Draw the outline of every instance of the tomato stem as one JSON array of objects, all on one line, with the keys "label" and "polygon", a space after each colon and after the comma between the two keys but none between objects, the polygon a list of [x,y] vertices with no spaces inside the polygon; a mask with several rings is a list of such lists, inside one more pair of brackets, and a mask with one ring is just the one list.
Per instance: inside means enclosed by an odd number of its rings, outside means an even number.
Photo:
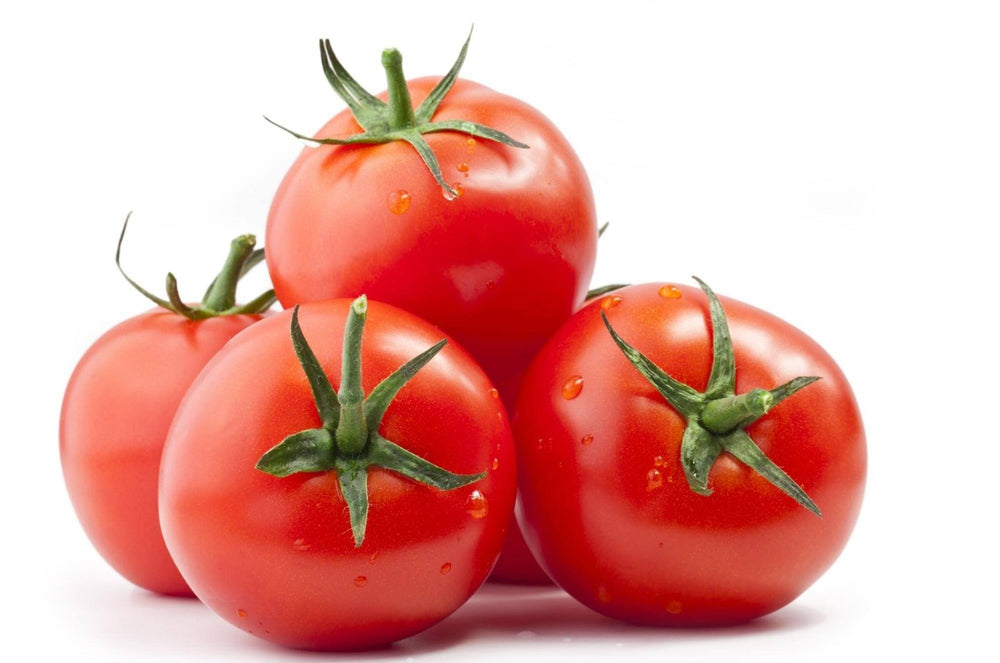
[{"label": "tomato stem", "polygon": [[713,362],[706,390],[702,393],[673,378],[616,333],[603,309],[600,315],[611,337],[631,363],[687,422],[681,445],[680,461],[691,490],[700,495],[709,496],[713,491],[707,486],[711,468],[723,451],[747,465],[816,516],[821,517],[820,509],[800,486],[766,456],[743,429],[761,417],[780,402],[819,379],[813,376],[796,378],[771,390],[755,389],[742,394],[735,394],[736,366],[728,324],[722,305],[709,286],[695,277],[708,300],[713,342]]},{"label": "tomato stem", "polygon": [[281,478],[300,473],[336,471],[343,498],[347,504],[355,547],[363,546],[368,515],[367,472],[370,467],[381,467],[417,482],[443,490],[451,490],[481,480],[486,474],[455,474],[410,452],[379,434],[382,419],[395,396],[447,343],[444,339],[405,363],[378,384],[366,398],[363,391],[361,353],[363,331],[367,315],[367,298],[363,295],[352,303],[345,324],[342,358],[341,391],[337,393],[304,336],[298,319],[299,306],[292,311],[290,332],[293,348],[309,383],[322,424],[322,428],[303,430],[288,436],[261,456],[255,467],[262,472]]},{"label": "tomato stem", "polygon": [[345,325],[342,359],[341,384],[338,396],[340,407],[340,418],[336,430],[336,439],[338,451],[345,455],[356,455],[363,451],[367,443],[368,433],[364,409],[364,393],[362,383],[361,349],[363,332],[367,313],[367,298],[363,294],[352,303]]},{"label": "tomato stem", "polygon": [[225,311],[234,306],[236,302],[236,291],[238,282],[242,274],[243,266],[253,251],[256,241],[254,235],[240,235],[231,242],[230,251],[222,269],[208,290],[202,302],[202,308],[212,311]]},{"label": "tomato stem", "polygon": [[383,51],[381,58],[382,64],[386,72],[388,97],[388,114],[389,126],[391,130],[399,130],[413,127],[415,123],[415,117],[411,99],[402,67],[402,55],[396,48],[390,48]]},{"label": "tomato stem", "polygon": [[743,394],[729,396],[707,402],[701,413],[701,424],[711,432],[723,435],[748,425],[765,414],[773,404],[774,398],[770,393],[762,389],[754,389]]},{"label": "tomato stem", "polygon": [[264,249],[255,249],[255,236],[249,234],[240,236],[232,241],[229,254],[221,272],[212,282],[202,298],[202,304],[188,307],[179,296],[176,279],[172,273],[167,273],[166,284],[168,299],[161,298],[141,286],[126,273],[121,265],[121,250],[131,213],[125,219],[118,242],[115,257],[115,263],[123,277],[141,294],[158,306],[192,320],[199,320],[220,316],[263,313],[277,301],[273,289],[263,293],[244,305],[236,305],[236,292],[239,280],[255,266],[264,260]]},{"label": "tomato stem", "polygon": [[473,136],[505,145],[525,149],[529,147],[500,131],[474,122],[457,119],[432,121],[437,109],[458,79],[458,74],[464,62],[471,37],[471,29],[456,61],[415,110],[402,69],[402,55],[394,48],[383,50],[382,61],[388,83],[388,104],[373,95],[354,80],[339,61],[328,40],[320,40],[321,61],[324,73],[331,86],[348,106],[355,120],[364,130],[360,133],[344,137],[313,137],[293,131],[266,117],[267,121],[299,139],[322,145],[377,144],[395,141],[406,141],[416,150],[439,186],[453,198],[458,196],[456,190],[444,180],[437,158],[423,137],[426,133],[453,132]]}]

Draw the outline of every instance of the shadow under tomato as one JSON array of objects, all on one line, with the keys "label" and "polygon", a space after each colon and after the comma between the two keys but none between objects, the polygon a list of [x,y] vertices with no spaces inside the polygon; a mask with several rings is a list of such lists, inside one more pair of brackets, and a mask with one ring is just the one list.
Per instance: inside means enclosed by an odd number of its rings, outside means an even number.
[{"label": "shadow under tomato", "polygon": [[[422,633],[380,650],[343,654],[352,660],[400,660],[475,642],[477,647],[499,647],[516,643],[578,643],[585,645],[599,642],[619,644],[660,643],[667,648],[672,643],[735,637],[752,637],[759,634],[792,631],[815,626],[823,621],[823,614],[805,606],[791,605],[771,615],[748,623],[735,626],[704,628],[660,628],[629,624],[613,620],[588,609],[557,587],[533,587],[487,584],[465,605],[444,621]],[[337,657],[328,653],[296,652],[303,656]]]},{"label": "shadow under tomato", "polygon": [[761,619],[738,626],[710,628],[657,628],[624,623],[602,616],[581,605],[558,588],[487,584],[448,619],[420,634],[381,649],[363,652],[337,653],[290,650],[256,638],[229,626],[196,600],[161,596],[137,589],[108,592],[106,587],[82,588],[69,600],[87,611],[76,610],[78,626],[105,642],[116,642],[125,650],[153,649],[183,656],[194,653],[211,658],[240,656],[245,660],[292,660],[320,657],[330,660],[402,660],[456,647],[499,648],[503,646],[558,643],[564,647],[582,647],[654,644],[667,648],[676,643],[793,631],[812,627],[823,621],[823,613],[796,603]]}]

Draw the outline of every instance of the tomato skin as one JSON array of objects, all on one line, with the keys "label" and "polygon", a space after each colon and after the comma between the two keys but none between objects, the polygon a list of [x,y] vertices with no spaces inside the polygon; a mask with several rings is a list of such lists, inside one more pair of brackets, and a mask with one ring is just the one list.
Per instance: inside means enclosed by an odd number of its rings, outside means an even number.
[{"label": "tomato skin", "polygon": [[[376,145],[306,147],[283,180],[273,200],[267,226],[268,267],[278,297],[283,306],[366,293],[370,298],[399,306],[443,328],[473,354],[495,380],[501,380],[511,358],[531,353],[582,303],[595,264],[597,232],[593,198],[586,173],[569,144],[550,121],[528,104],[460,78],[438,108],[433,120],[461,119],[488,125],[530,145],[530,149],[518,149],[452,132],[425,134],[448,182],[461,184],[462,194],[449,202],[412,146],[399,141]],[[343,137],[362,131],[346,110],[336,116],[315,135]],[[419,104],[439,79],[421,78],[407,82],[414,104]],[[393,213],[395,192],[407,192],[410,204],[404,213]]]},{"label": "tomato skin", "polygon": [[[831,565],[846,543],[860,510],[866,471],[865,439],[859,411],[846,379],[831,358],[808,336],[776,317],[732,299],[720,298],[729,320],[735,352],[737,394],[758,387],[768,389],[803,374],[824,378],[783,402],[746,430],[766,454],[800,484],[824,512],[820,520],[751,470],[724,453],[712,468],[708,485],[715,492],[706,498],[690,491],[678,458],[685,422],[624,357],[602,324],[600,300],[587,306],[562,326],[536,358],[524,380],[515,416],[520,482],[517,517],[532,551],[559,586],[592,609],[620,620],[657,625],[711,625],[743,622],[769,613],[791,602]],[[681,286],[679,299],[658,295],[661,284],[646,284],[615,291],[621,302],[605,311],[618,333],[673,377],[701,391],[706,387],[712,359],[707,298],[697,289]],[[583,377],[583,388],[575,398],[563,397],[563,385],[573,376]]]},{"label": "tomato skin", "polygon": [[553,585],[552,581],[534,558],[515,519],[512,517],[499,558],[489,578],[491,582],[538,586]]},{"label": "tomato skin", "polygon": [[[430,461],[457,473],[487,472],[486,478],[463,488],[443,492],[375,467],[368,472],[369,510],[365,540],[359,549],[354,546],[347,507],[341,496],[335,472],[294,474],[281,479],[254,469],[261,455],[290,434],[321,425],[312,394],[289,337],[290,310],[250,328],[221,351],[195,382],[179,409],[164,452],[160,483],[161,522],[168,547],[197,596],[226,620],[265,639],[290,647],[323,650],[348,650],[375,647],[412,635],[443,619],[467,600],[485,579],[496,560],[513,507],[517,475],[508,417],[488,378],[463,349],[451,342],[412,379],[390,405],[379,432]],[[440,330],[397,308],[369,300],[362,347],[363,384],[366,393],[396,368],[442,338]],[[299,316],[304,334],[335,388],[340,384],[342,333],[350,299],[302,305]],[[470,513],[468,499],[477,490],[487,499],[487,511]]]},{"label": "tomato skin", "polygon": [[108,331],[88,349],[72,375],[63,400],[60,430],[60,453],[66,485],[77,516],[96,549],[113,568],[134,584],[160,594],[187,596],[193,595],[169,556],[160,531],[157,504],[157,481],[162,449],[176,408],[199,372],[229,339],[262,317],[258,315],[225,316],[195,322],[162,309],[154,309],[125,321]]}]

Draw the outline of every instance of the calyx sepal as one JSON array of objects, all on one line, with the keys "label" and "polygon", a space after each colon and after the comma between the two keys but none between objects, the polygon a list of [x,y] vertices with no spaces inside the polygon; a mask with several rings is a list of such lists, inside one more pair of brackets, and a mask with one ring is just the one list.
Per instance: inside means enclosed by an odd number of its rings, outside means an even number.
[{"label": "calyx sepal", "polygon": [[471,30],[453,66],[415,110],[402,71],[402,56],[397,49],[386,49],[382,54],[382,64],[386,71],[388,86],[388,102],[383,101],[366,90],[348,73],[336,56],[328,39],[320,40],[321,62],[325,76],[333,89],[348,106],[354,118],[363,129],[362,133],[340,138],[316,138],[296,132],[281,125],[265,116],[265,120],[301,140],[327,145],[375,144],[397,141],[407,142],[415,149],[439,185],[453,197],[459,193],[445,181],[437,158],[424,138],[424,134],[448,131],[461,133],[519,148],[530,147],[497,130],[471,121],[457,120],[432,121],[434,113],[454,84],[465,59],[472,34]]},{"label": "calyx sepal", "polygon": [[603,310],[601,317],[612,338],[626,357],[688,423],[681,441],[680,460],[690,489],[701,496],[712,495],[707,483],[710,470],[721,453],[725,451],[751,468],[816,516],[822,517],[820,509],[799,485],[765,455],[744,429],[793,394],[821,378],[813,376],[796,378],[771,390],[757,389],[741,394],[735,392],[735,360],[727,320],[721,304],[711,288],[698,278],[694,277],[708,298],[713,340],[713,361],[706,391],[700,392],[673,378],[616,333]]},{"label": "calyx sepal", "polygon": [[299,306],[293,310],[290,331],[294,350],[310,385],[323,426],[293,433],[266,452],[256,464],[256,469],[280,478],[293,474],[336,471],[342,494],[348,506],[355,547],[360,547],[364,542],[368,513],[367,474],[370,467],[382,467],[417,482],[443,490],[450,490],[468,485],[485,477],[485,472],[474,474],[456,474],[429,462],[381,435],[378,431],[387,408],[398,393],[447,343],[444,339],[405,363],[383,380],[365,398],[361,382],[361,340],[367,313],[367,298],[363,295],[352,303],[345,325],[340,391],[334,389],[302,332],[298,318]]},{"label": "calyx sepal", "polygon": [[277,300],[273,289],[266,291],[246,304],[238,305],[236,301],[236,292],[239,281],[254,267],[265,259],[264,248],[255,249],[256,237],[250,234],[240,236],[231,241],[230,251],[222,269],[209,286],[198,305],[190,306],[180,298],[176,277],[171,273],[166,274],[167,299],[161,298],[141,286],[126,273],[121,265],[121,248],[132,212],[126,216],[116,249],[115,263],[123,277],[141,294],[158,306],[192,320],[201,320],[213,317],[247,314],[260,314],[272,306]]}]

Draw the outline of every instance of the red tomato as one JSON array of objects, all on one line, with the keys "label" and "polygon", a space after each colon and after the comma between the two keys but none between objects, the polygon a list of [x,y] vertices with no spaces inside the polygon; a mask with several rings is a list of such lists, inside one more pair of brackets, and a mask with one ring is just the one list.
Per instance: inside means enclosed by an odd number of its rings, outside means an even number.
[{"label": "red tomato", "polygon": [[[166,550],[160,530],[157,509],[157,479],[163,445],[176,408],[198,373],[228,340],[263,316],[256,314],[235,314],[198,307],[184,309],[192,315],[210,316],[194,320],[161,307],[134,317],[109,330],[88,350],[75,369],[64,396],[60,429],[60,451],[64,476],[73,507],[93,544],[110,565],[128,580],[151,591],[174,595],[192,595]],[[216,301],[224,303],[234,295],[238,274],[259,262],[263,255],[253,251],[253,237],[237,238],[231,258],[231,281],[218,290]],[[261,311],[274,301],[272,292],[242,310]],[[143,293],[170,308],[174,304]],[[223,308],[242,309],[231,304]]]},{"label": "red tomato", "polygon": [[[593,197],[585,171],[568,142],[548,119],[525,103],[473,82],[457,79],[431,117],[433,122],[470,121],[491,127],[528,146],[528,150],[456,131],[422,134],[454,195],[444,191],[414,147],[401,139],[377,144],[329,145],[305,148],[288,173],[274,197],[267,224],[268,267],[280,302],[285,305],[361,294],[399,306],[443,328],[467,348],[496,382],[507,379],[511,361],[533,354],[582,302],[595,264],[597,233]],[[378,97],[404,107],[425,100],[439,78],[420,78],[404,83],[399,65],[387,64],[391,91]],[[329,121],[315,136],[345,138],[356,137],[364,127],[346,110]]]},{"label": "red tomato", "polygon": [[159,308],[127,320],[107,332],[87,351],[75,370],[66,392],[61,420],[60,447],[64,476],[77,516],[98,552],[124,577],[147,590],[172,595],[192,595],[164,546],[157,514],[157,478],[164,441],[177,405],[200,371],[228,340],[261,316],[228,316],[195,322]]},{"label": "red tomato", "polygon": [[[489,578],[491,582],[510,584],[537,585],[551,585],[552,581],[534,558],[527,545],[516,519],[512,517],[499,558]],[[519,387],[526,368],[530,361],[530,357],[513,365],[523,367],[505,381],[496,383],[499,393],[509,412],[513,411]]]},{"label": "red tomato", "polygon": [[[515,490],[513,443],[505,411],[488,378],[466,352],[451,342],[418,372],[390,404],[380,425],[368,431],[368,446],[361,456],[330,451],[336,463],[365,459],[376,433],[422,458],[454,472],[486,474],[451,490],[439,490],[375,465],[367,469],[367,491],[344,490],[352,475],[333,469],[302,469],[280,478],[254,468],[307,430],[339,441],[351,394],[342,366],[344,342],[339,333],[357,302],[338,300],[301,306],[301,331],[315,353],[318,379],[338,386],[341,412],[336,434],[331,434],[327,415],[320,416],[311,386],[289,337],[290,310],[256,325],[230,342],[201,374],[180,406],[164,452],[160,482],[160,515],[167,546],[194,591],[210,608],[235,625],[268,640],[297,648],[342,650],[378,646],[417,633],[452,613],[482,584],[496,560],[511,515]],[[440,330],[408,313],[383,303],[369,302],[360,358],[363,370],[357,392],[367,394],[364,421],[377,384],[406,361],[441,339]],[[367,523],[356,509],[358,495],[368,495]],[[300,447],[312,454],[313,444]]]},{"label": "red tomato", "polygon": [[[726,345],[718,330],[713,335],[705,295],[693,288],[648,283],[619,290],[585,307],[564,325],[537,356],[524,381],[515,417],[520,483],[518,518],[533,553],[560,586],[592,609],[618,619],[649,624],[689,625],[738,623],[772,612],[793,600],[831,565],[845,544],[859,512],[866,470],[865,440],[860,415],[848,383],[834,361],[809,337],[781,320],[735,300],[722,300],[731,328],[736,394],[775,387],[804,374],[823,378],[783,400],[752,392],[774,408],[744,429],[764,453],[791,478],[790,491],[805,490],[800,504],[727,451],[708,457],[707,484],[694,491],[704,476],[688,475],[697,455],[682,463],[682,438],[687,427],[708,427],[704,409],[686,420],[627,358],[602,323],[602,311],[621,338],[678,381],[703,392],[713,371],[713,337]],[[720,434],[707,433],[707,441],[744,439],[738,426],[729,434],[715,412],[711,421]],[[809,511],[818,506],[822,519]]]},{"label": "red tomato", "polygon": [[528,585],[551,585],[552,581],[533,556],[515,519],[511,520],[500,555],[489,579],[493,582]]}]

